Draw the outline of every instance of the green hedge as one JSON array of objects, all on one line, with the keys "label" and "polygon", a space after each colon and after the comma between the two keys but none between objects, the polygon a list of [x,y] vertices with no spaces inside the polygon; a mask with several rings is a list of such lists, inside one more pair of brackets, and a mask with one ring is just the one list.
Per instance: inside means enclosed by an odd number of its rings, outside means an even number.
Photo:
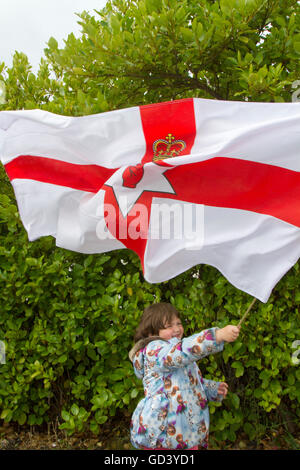
[{"label": "green hedge", "polygon": [[[208,266],[199,266],[168,282],[151,285],[144,281],[136,255],[127,250],[98,255],[87,256],[56,248],[52,238],[48,237],[29,243],[15,204],[7,195],[0,195],[0,338],[6,345],[6,364],[0,364],[0,417],[7,422],[16,422],[20,425],[40,425],[58,420],[60,427],[70,434],[76,431],[90,430],[95,433],[101,432],[101,425],[118,412],[129,416],[143,395],[142,384],[134,375],[127,353],[132,345],[133,333],[145,306],[155,301],[170,301],[183,313],[186,335],[208,327],[237,323],[251,301],[251,297],[232,287],[217,270]],[[267,305],[257,301],[244,325],[238,341],[226,345],[223,352],[206,358],[200,365],[204,376],[229,382],[230,393],[222,405],[211,403],[211,438],[220,441],[235,441],[237,432],[244,431],[252,441],[275,425],[274,417],[284,416],[283,411],[288,413],[289,419],[300,420],[300,366],[292,363],[293,343],[300,338],[299,309],[300,298],[298,264],[279,283]]]}]

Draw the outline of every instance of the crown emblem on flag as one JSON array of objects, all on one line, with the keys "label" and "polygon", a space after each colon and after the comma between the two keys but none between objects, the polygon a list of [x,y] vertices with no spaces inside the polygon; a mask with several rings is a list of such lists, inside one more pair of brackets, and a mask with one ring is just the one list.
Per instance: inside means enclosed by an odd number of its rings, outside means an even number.
[{"label": "crown emblem on flag", "polygon": [[160,139],[156,140],[153,144],[153,162],[160,160],[179,156],[181,152],[185,149],[186,143],[182,140],[175,140],[175,137],[169,133],[166,137],[166,139]]}]

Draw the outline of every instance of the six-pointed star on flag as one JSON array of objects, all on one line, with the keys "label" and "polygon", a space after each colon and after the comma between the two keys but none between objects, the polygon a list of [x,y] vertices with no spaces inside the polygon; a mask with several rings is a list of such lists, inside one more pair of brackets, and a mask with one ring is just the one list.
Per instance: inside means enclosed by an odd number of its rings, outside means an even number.
[{"label": "six-pointed star on flag", "polygon": [[124,185],[123,174],[127,167],[122,167],[113,174],[110,179],[106,181],[105,185],[111,187],[113,191],[123,217],[126,217],[130,211],[137,202],[144,191],[153,192],[166,193],[175,195],[176,193],[172,186],[164,174],[170,167],[161,166],[155,163],[151,162],[145,164],[143,167],[143,174],[140,180],[136,183],[135,187],[129,187]]}]

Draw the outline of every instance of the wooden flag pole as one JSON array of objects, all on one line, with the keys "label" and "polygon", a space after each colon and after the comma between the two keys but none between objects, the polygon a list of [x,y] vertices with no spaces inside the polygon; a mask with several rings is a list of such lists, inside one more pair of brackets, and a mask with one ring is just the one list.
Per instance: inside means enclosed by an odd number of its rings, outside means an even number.
[{"label": "wooden flag pole", "polygon": [[255,297],[249,306],[239,322],[237,326],[240,327],[241,327],[242,324],[250,311],[254,304],[257,299]]}]

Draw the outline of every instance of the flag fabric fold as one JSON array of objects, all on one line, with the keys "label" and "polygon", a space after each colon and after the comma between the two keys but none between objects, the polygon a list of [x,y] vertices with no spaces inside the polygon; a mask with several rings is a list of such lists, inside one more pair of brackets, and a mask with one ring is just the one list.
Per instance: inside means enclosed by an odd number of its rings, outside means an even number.
[{"label": "flag fabric fold", "polygon": [[231,102],[201,99],[185,99],[171,102],[136,107],[83,117],[62,116],[39,110],[21,111],[1,111],[0,116],[0,157],[14,189],[21,218],[30,241],[48,235],[55,237],[57,246],[71,250],[91,254],[126,248],[134,250],[140,258],[145,279],[153,283],[166,281],[202,262],[214,266],[236,287],[266,303],[277,281],[298,261],[300,254],[300,103],[265,103]]}]

